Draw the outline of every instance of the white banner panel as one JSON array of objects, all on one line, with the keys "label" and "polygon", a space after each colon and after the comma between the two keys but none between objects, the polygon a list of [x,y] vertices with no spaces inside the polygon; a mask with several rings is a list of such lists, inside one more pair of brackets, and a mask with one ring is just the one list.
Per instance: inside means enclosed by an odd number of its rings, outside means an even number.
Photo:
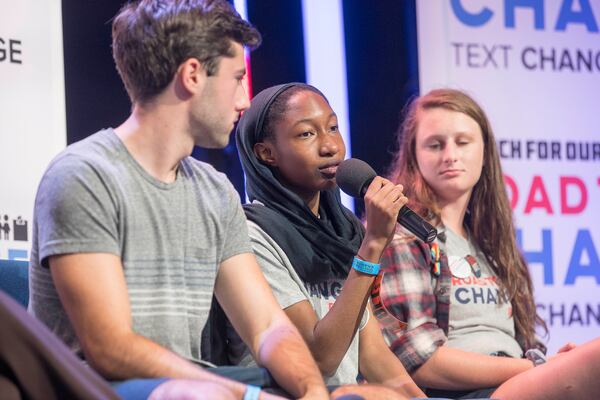
[{"label": "white banner panel", "polygon": [[34,197],[42,174],[52,157],[66,146],[66,141],[61,3],[57,0],[36,1],[32,0],[0,0],[0,201],[0,259],[29,259]]},{"label": "white banner panel", "polygon": [[466,90],[482,105],[491,120],[500,150],[509,193],[515,213],[520,240],[533,277],[538,311],[550,327],[549,350],[553,352],[566,341],[581,343],[600,335],[600,32],[600,0],[419,0],[417,4],[420,84],[421,94],[438,87],[451,87]]},{"label": "white banner panel", "polygon": [[[303,23],[305,55],[306,79],[307,83],[316,87],[323,92],[337,115],[339,128],[346,147],[346,158],[351,158],[351,136],[348,109],[347,82],[345,59],[346,61],[344,34],[343,5],[341,0],[332,1],[310,0],[302,0]],[[354,198],[341,191],[340,193],[343,204],[354,212]]]}]

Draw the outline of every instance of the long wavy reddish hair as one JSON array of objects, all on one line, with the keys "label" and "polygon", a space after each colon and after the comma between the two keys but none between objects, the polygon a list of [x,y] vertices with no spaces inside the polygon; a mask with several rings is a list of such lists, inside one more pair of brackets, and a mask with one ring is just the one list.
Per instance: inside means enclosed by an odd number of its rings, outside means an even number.
[{"label": "long wavy reddish hair", "polygon": [[421,174],[416,157],[416,135],[420,116],[424,110],[440,108],[465,114],[477,122],[482,132],[484,148],[482,175],[474,187],[469,203],[465,225],[471,234],[472,239],[486,256],[488,262],[498,275],[501,289],[507,297],[511,301],[517,337],[522,347],[527,348],[536,346],[535,327],[537,323],[547,331],[546,325],[537,313],[533,295],[532,281],[525,261],[517,246],[512,212],[506,191],[495,139],[488,119],[481,107],[469,96],[463,92],[451,89],[437,89],[415,99],[406,110],[404,121],[397,134],[399,150],[396,154],[389,176],[390,181],[403,184],[405,194],[409,199],[409,206],[434,224],[438,224],[441,220],[436,196]]}]

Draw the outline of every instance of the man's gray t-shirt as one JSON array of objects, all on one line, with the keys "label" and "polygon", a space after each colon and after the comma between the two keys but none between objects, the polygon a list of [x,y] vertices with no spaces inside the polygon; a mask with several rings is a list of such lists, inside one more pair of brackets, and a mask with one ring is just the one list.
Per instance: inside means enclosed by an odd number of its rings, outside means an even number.
[{"label": "man's gray t-shirt", "polygon": [[[335,279],[315,284],[304,283],[294,269],[288,257],[274,239],[252,221],[248,221],[248,230],[254,251],[260,267],[268,282],[280,306],[284,309],[302,301],[309,301],[318,318],[322,319],[327,313],[340,293],[344,282],[344,279]],[[336,385],[356,383],[358,374],[359,336],[357,332],[338,368],[332,376],[324,377],[327,385]],[[239,348],[240,341],[230,328],[229,336],[233,347],[231,351],[237,354],[230,355],[235,362],[243,366],[256,366],[255,362],[247,349],[243,350]],[[365,310],[359,329],[365,326],[370,314]]]},{"label": "man's gray t-shirt", "polygon": [[82,356],[81,347],[58,297],[48,266],[49,256],[72,253],[111,253],[121,258],[129,297],[134,331],[188,359],[200,361],[201,331],[207,319],[218,268],[221,262],[235,255],[252,251],[247,232],[246,222],[238,194],[225,176],[206,164],[188,157],[180,162],[175,182],[165,183],[152,177],[135,161],[112,129],[106,129],[70,146],[51,162],[39,186],[35,204],[30,280],[30,312],[42,321],[74,351]]}]

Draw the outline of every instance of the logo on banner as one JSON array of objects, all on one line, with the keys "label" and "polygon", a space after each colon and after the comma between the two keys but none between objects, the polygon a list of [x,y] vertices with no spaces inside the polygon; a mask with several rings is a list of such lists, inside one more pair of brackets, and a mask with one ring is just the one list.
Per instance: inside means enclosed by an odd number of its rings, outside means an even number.
[{"label": "logo on banner", "polygon": [[504,170],[505,185],[516,223],[517,242],[531,272],[539,314],[550,327],[549,348],[554,349],[568,340],[581,342],[597,336],[600,328],[600,300],[596,294],[600,284],[600,231],[597,224],[600,213],[600,147],[597,110],[600,76],[600,0],[449,0],[438,2],[420,0],[417,12],[422,25],[419,30],[419,57],[423,72],[419,78],[423,89],[443,86],[458,87],[478,97],[496,129],[496,143]]},{"label": "logo on banner", "polygon": [[28,241],[28,221],[19,216],[15,219],[11,219],[8,215],[4,215],[0,214],[0,240],[9,241],[9,240],[16,241]]},{"label": "logo on banner", "polygon": [[28,241],[29,237],[28,233],[29,223],[30,222],[20,216],[12,217],[8,214],[2,213],[0,211],[0,259],[28,259],[28,250],[29,245]]},{"label": "logo on banner", "polygon": [[[0,1],[0,62],[0,132],[1,138],[0,167],[0,185],[2,192],[0,199],[0,259],[28,260],[32,241],[33,208],[37,186],[48,163],[66,144],[66,131],[63,44],[60,1]],[[23,151],[23,143],[36,144]],[[29,117],[34,109],[35,118]]]},{"label": "logo on banner", "polygon": [[[573,0],[562,0],[561,7],[554,28],[555,31],[565,31],[568,24],[584,24],[588,32],[599,32],[598,25],[592,9],[589,0],[580,0],[576,2]],[[507,28],[515,28],[515,14],[517,9],[528,9],[533,11],[534,21],[534,26],[536,30],[546,30],[544,0],[522,2],[514,1],[503,1],[505,2],[490,1],[490,4],[498,5],[503,3],[504,7],[504,26]],[[488,23],[491,19],[495,17],[496,12],[485,6],[478,12],[470,12],[465,9],[461,0],[451,0],[451,4],[454,15],[465,25],[473,27],[479,27]],[[575,3],[579,3],[579,10],[574,9]]]},{"label": "logo on banner", "polygon": [[[575,72],[589,72],[596,73],[600,72],[600,48],[568,48],[548,47],[541,45],[533,45],[518,47],[505,43],[452,42],[454,66],[464,68],[481,68],[508,69],[516,65],[530,71]],[[508,29],[517,29],[515,18],[516,11],[525,11],[532,15],[532,23],[535,30],[544,31],[548,30],[548,24],[551,19],[545,14],[546,9],[544,0],[523,2],[513,1],[506,1],[502,2],[490,1],[489,6],[498,6],[503,5],[503,10],[494,10],[490,7],[484,6],[478,10],[464,8],[467,2],[459,0],[451,0],[451,7],[454,15],[461,24],[471,28],[482,28],[503,13],[504,17],[503,26]],[[563,0],[558,14],[551,29],[555,32],[565,32],[569,26],[583,26],[587,33],[597,34],[599,30],[596,17],[588,0]],[[578,2],[580,7],[575,7]]]},{"label": "logo on banner", "polygon": [[11,39],[7,39],[0,37],[0,62],[5,62],[17,64],[22,64],[22,60],[21,56],[22,52],[22,41],[20,40],[9,38]]},{"label": "logo on banner", "polygon": [[498,141],[498,147],[501,159],[522,160],[555,161],[600,161],[600,142],[566,141],[568,142],[527,139],[503,139]]}]

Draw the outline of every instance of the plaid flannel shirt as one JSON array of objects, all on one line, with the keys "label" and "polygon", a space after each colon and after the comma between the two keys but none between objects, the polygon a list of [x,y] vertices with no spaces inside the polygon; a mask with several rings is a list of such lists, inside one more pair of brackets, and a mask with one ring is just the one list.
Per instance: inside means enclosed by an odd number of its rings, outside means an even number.
[{"label": "plaid flannel shirt", "polygon": [[[391,348],[410,374],[427,361],[439,347],[445,343],[448,335],[451,283],[451,277],[445,245],[445,236],[442,232],[436,240],[440,250],[440,273],[438,277],[433,273],[435,260],[431,257],[431,246],[410,235],[399,231],[385,251],[381,260],[381,267],[383,274],[380,291],[381,301],[388,315],[377,314],[384,336]],[[518,334],[515,338],[523,350],[526,350],[525,338]],[[546,353],[546,346],[538,340],[535,346]]]},{"label": "plaid flannel shirt", "polygon": [[440,249],[440,273],[437,277],[433,271],[435,261],[432,257],[429,245],[411,236],[398,232],[383,254],[381,264],[383,275],[381,289],[381,300],[387,312],[406,324],[391,323],[389,318],[381,318],[382,331],[391,348],[410,374],[428,360],[438,348],[446,342],[448,333],[451,281],[451,275],[443,241],[437,238]]}]

